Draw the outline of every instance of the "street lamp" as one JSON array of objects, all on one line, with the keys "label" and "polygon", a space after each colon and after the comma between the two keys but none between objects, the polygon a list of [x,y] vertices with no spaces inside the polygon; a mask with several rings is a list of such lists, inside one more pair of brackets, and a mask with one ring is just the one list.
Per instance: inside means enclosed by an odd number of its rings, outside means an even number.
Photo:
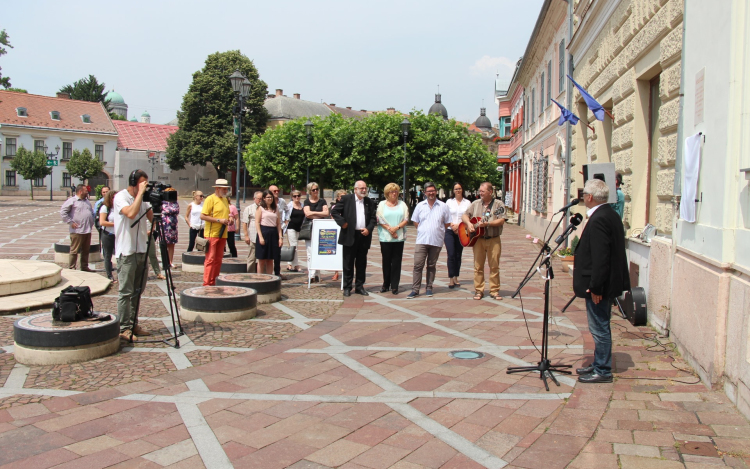
[{"label": "street lamp", "polygon": [[[47,158],[47,165],[53,168],[58,165],[57,159],[57,155],[59,154],[60,147],[58,144],[55,148],[55,153],[47,153],[48,147],[44,144],[44,152]],[[53,170],[50,173],[50,201],[53,201]],[[33,192],[33,186],[32,189]]]},{"label": "street lamp", "polygon": [[[311,142],[312,130],[312,129],[314,125],[308,117],[308,119],[303,126],[305,126],[308,145],[309,146]],[[307,183],[308,185],[310,181],[309,160],[310,156],[310,152],[308,150],[307,167]]]},{"label": "street lamp", "polygon": [[403,185],[402,194],[403,200],[406,204],[406,195],[407,191],[406,182],[406,144],[409,133],[410,126],[411,124],[407,118],[404,118],[401,124],[401,128],[403,135],[404,154],[403,161]]},{"label": "street lamp", "polygon": [[[237,102],[233,109],[233,115],[236,120],[237,124],[236,132],[238,136],[236,176],[236,188],[239,193],[240,181],[240,170],[241,152],[242,148],[241,143],[241,133],[242,119],[246,113],[245,102],[249,95],[252,87],[251,83],[239,70],[235,70],[229,77]],[[237,212],[240,213],[240,204],[238,192],[235,196]],[[241,230],[236,230],[235,235],[236,239],[241,239]]]}]

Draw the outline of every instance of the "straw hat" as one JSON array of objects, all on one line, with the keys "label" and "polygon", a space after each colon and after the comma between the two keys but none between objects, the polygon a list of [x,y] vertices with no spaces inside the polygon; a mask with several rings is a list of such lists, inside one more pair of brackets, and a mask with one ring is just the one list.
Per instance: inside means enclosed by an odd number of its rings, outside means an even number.
[{"label": "straw hat", "polygon": [[217,179],[215,183],[212,187],[217,188],[215,187],[224,188],[229,188],[230,186],[227,180],[225,179]]}]

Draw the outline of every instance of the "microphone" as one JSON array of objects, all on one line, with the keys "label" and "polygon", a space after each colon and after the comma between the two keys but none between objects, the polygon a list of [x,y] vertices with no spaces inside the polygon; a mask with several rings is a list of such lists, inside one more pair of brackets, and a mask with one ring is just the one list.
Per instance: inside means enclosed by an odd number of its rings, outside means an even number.
[{"label": "microphone", "polygon": [[577,213],[570,217],[570,223],[564,232],[555,239],[555,243],[561,244],[569,234],[576,230],[578,225],[580,224],[583,218],[581,214]]},{"label": "microphone", "polygon": [[573,199],[570,203],[566,205],[557,212],[555,213],[560,213],[565,212],[570,208],[574,206],[579,204],[580,201],[577,197],[576,199]]}]

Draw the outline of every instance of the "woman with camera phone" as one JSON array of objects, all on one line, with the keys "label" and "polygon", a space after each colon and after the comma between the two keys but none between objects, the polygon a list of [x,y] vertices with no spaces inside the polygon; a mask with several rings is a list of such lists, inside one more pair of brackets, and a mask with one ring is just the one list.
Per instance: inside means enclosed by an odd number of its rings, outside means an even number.
[{"label": "woman with camera phone", "polygon": [[270,191],[266,190],[263,194],[260,204],[256,211],[255,219],[257,235],[256,244],[256,257],[258,265],[258,273],[262,273],[273,274],[274,265],[274,261],[280,262],[280,253],[283,242],[281,223],[281,217],[277,208],[275,197]]}]

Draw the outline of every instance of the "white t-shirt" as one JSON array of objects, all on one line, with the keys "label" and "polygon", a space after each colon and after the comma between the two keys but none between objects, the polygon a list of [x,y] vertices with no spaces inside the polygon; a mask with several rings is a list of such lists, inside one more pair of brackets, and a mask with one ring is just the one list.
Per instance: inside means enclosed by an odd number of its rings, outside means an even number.
[{"label": "white t-shirt", "polygon": [[113,201],[115,237],[115,257],[126,256],[136,253],[147,253],[147,217],[143,217],[138,224],[131,228],[130,225],[137,219],[152,207],[148,202],[142,202],[139,213],[132,220],[121,213],[122,209],[133,204],[135,198],[126,190],[121,190],[116,195]]},{"label": "white t-shirt", "polygon": [[[99,209],[99,214],[104,213],[108,215],[104,218],[109,222],[113,222],[114,218],[114,209],[111,213],[106,205],[102,204]],[[114,227],[108,226],[102,226],[103,230],[111,234],[115,234]]]}]

